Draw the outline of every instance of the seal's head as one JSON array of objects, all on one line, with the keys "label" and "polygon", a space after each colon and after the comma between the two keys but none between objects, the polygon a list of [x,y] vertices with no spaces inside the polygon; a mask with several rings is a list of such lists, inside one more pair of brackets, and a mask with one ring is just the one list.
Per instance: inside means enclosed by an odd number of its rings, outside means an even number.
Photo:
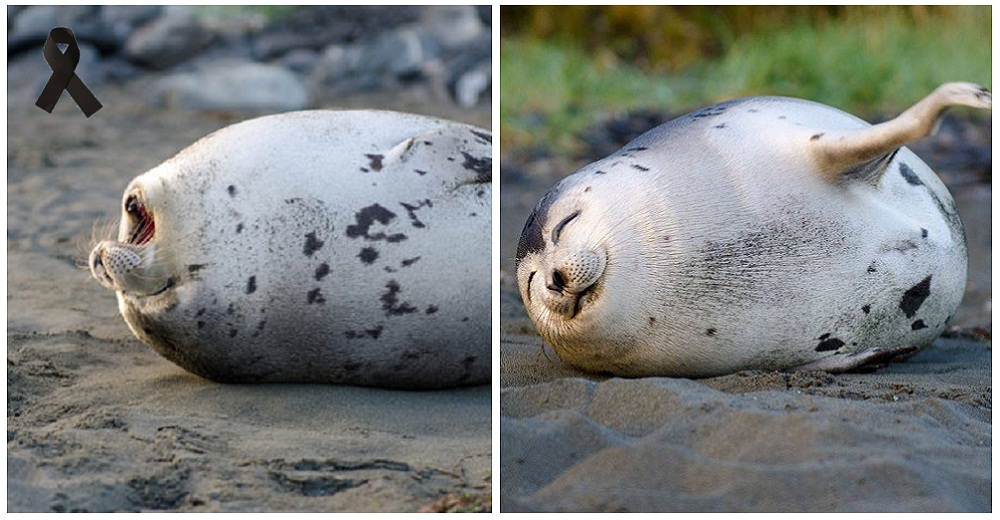
[{"label": "seal's head", "polygon": [[123,202],[123,211],[119,229],[118,240],[105,240],[98,243],[91,252],[88,263],[93,276],[104,286],[118,292],[138,297],[160,294],[173,286],[174,280],[170,273],[169,263],[158,247],[158,224],[157,213],[141,183],[133,182],[126,191]]},{"label": "seal's head", "polygon": [[521,235],[515,260],[519,290],[530,315],[543,336],[548,336],[586,320],[588,314],[601,295],[602,282],[608,262],[608,253],[599,226],[595,225],[596,212],[579,197],[556,186],[539,203],[529,217]]}]

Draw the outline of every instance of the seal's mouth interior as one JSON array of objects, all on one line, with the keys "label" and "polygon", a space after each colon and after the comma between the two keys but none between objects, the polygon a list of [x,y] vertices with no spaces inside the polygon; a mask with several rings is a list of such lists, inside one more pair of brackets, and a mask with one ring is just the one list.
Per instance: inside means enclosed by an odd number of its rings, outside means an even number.
[{"label": "seal's mouth interior", "polygon": [[155,232],[155,226],[153,217],[139,198],[135,194],[129,196],[125,203],[125,211],[130,220],[131,228],[129,235],[128,243],[135,245],[143,245],[148,243],[153,239]]}]

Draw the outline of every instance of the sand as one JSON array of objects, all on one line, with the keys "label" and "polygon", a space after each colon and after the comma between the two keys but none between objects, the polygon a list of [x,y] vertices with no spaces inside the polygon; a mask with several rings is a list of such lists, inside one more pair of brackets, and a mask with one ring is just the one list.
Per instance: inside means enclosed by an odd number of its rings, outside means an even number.
[{"label": "sand", "polygon": [[[252,115],[171,111],[154,106],[141,82],[100,87],[103,110],[88,120],[65,94],[51,116],[34,106],[35,96],[50,73],[41,59],[13,61],[8,68],[7,295],[8,511],[413,511],[489,501],[491,488],[491,394],[489,386],[430,392],[408,392],[322,385],[220,385],[186,373],[134,338],[118,315],[114,294],[97,284],[81,266],[88,252],[96,219],[115,220],[124,187],[132,177],[160,163],[207,133]],[[427,113],[489,127],[489,107],[464,111],[420,92],[341,100],[344,106],[365,106]]]},{"label": "sand", "polygon": [[[605,378],[582,372],[563,363],[535,332],[518,296],[512,261],[520,232],[528,213],[549,186],[595,157],[572,160],[527,154],[521,162],[516,151],[506,151],[501,171],[500,512],[547,511],[780,512],[990,512],[992,508],[991,233],[991,185],[987,182],[956,182],[950,186],[966,226],[970,251],[970,279],[962,307],[953,320],[964,333],[940,339],[909,360],[865,374],[746,372],[703,380],[659,378]],[[939,171],[946,181],[960,177]]]}]

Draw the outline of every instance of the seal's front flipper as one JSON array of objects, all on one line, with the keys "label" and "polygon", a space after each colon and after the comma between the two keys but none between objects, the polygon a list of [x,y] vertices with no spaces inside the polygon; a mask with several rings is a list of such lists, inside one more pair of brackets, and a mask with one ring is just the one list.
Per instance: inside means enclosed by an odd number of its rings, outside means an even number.
[{"label": "seal's front flipper", "polygon": [[380,159],[380,167],[384,169],[394,168],[423,181],[439,181],[451,188],[463,185],[488,183],[492,182],[492,161],[491,134],[487,131],[464,125],[453,125],[427,131],[403,140],[384,153]]},{"label": "seal's front flipper", "polygon": [[892,362],[903,360],[919,351],[918,347],[904,345],[888,348],[876,348],[853,354],[838,354],[788,369],[788,371],[823,371],[831,373],[868,372],[878,369]]},{"label": "seal's front flipper", "polygon": [[991,92],[982,86],[970,83],[946,83],[894,119],[875,125],[856,130],[832,131],[813,135],[809,142],[810,152],[820,171],[832,182],[837,183],[845,178],[858,177],[872,183],[876,183],[890,162],[882,159],[890,156],[901,146],[931,134],[936,130],[940,117],[946,109],[952,106],[965,106],[984,109],[992,109]]}]

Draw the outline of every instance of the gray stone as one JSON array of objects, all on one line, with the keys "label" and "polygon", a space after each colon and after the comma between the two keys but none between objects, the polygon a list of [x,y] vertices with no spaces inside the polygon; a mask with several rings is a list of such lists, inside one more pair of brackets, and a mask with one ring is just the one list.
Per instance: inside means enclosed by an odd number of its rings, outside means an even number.
[{"label": "gray stone", "polygon": [[426,6],[421,17],[422,27],[445,49],[459,49],[471,42],[475,41],[488,31],[479,17],[475,7],[471,6],[451,5]]},{"label": "gray stone", "polygon": [[108,5],[101,8],[100,16],[103,23],[113,31],[119,34],[126,36],[130,34],[140,26],[156,19],[163,11],[162,6],[130,5]]},{"label": "gray stone", "polygon": [[198,71],[169,76],[159,81],[159,87],[168,105],[180,108],[203,110],[274,111],[300,110],[306,107],[309,101],[308,93],[302,83],[293,73],[279,66],[242,62],[216,62],[202,65]]},{"label": "gray stone", "polygon": [[20,11],[14,21],[10,34],[33,34],[37,33],[48,34],[50,30],[56,27],[68,27],[74,30],[76,25],[94,12],[95,8],[88,6],[63,6],[41,5],[27,7]]},{"label": "gray stone", "polygon": [[125,46],[125,52],[128,59],[133,62],[146,67],[159,70],[165,69],[177,64],[197,54],[209,45],[213,39],[213,34],[205,28],[193,17],[185,14],[173,14],[169,13],[134,31],[128,39]]},{"label": "gray stone", "polygon": [[334,85],[352,85],[356,86],[378,84],[423,75],[427,68],[427,64],[438,59],[440,55],[440,47],[421,27],[401,29],[381,35],[370,41],[352,45],[330,45],[323,53],[314,70],[313,77],[324,83]]}]

